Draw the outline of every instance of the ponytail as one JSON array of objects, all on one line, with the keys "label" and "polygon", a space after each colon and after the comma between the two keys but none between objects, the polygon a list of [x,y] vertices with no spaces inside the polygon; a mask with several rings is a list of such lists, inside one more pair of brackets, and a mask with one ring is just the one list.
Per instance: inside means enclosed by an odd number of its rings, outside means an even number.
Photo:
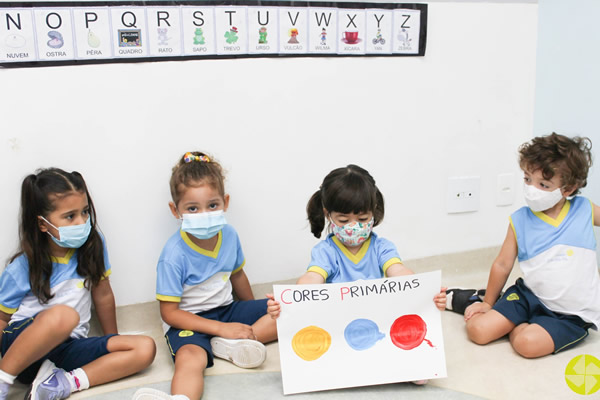
[{"label": "ponytail", "polygon": [[311,231],[316,238],[320,238],[323,230],[325,226],[325,216],[321,196],[321,190],[317,190],[311,197],[307,205],[306,209],[308,217],[309,222],[311,227]]},{"label": "ponytail", "polygon": [[48,201],[38,187],[38,179],[37,175],[31,174],[24,179],[21,190],[21,207],[19,229],[19,235],[20,249],[10,260],[11,263],[19,256],[23,254],[27,257],[29,265],[29,279],[32,293],[43,303],[45,303],[52,298],[50,287],[50,278],[52,271],[52,267],[50,247],[46,234],[39,229],[39,221],[38,216],[47,214],[51,209]]},{"label": "ponytail", "polygon": [[374,222],[374,226],[375,226],[379,225],[382,221],[384,217],[385,212],[384,203],[384,198],[382,194],[378,188],[377,187],[375,197],[376,195],[376,200],[373,212]]}]

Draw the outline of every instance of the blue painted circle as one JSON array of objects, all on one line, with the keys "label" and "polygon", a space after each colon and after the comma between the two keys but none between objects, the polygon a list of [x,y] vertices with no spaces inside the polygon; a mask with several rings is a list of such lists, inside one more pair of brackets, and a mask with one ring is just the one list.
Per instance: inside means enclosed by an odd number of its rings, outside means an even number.
[{"label": "blue painted circle", "polygon": [[362,351],[370,348],[376,344],[376,342],[384,338],[384,334],[380,332],[376,323],[367,319],[356,319],[348,324],[344,331],[344,337],[349,346],[356,350]]}]

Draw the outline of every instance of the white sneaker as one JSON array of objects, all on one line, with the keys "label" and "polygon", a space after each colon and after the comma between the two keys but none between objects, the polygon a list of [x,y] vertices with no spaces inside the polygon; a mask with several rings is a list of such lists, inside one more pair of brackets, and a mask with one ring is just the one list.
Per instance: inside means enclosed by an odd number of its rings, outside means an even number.
[{"label": "white sneaker", "polygon": [[131,400],[189,400],[188,396],[182,395],[170,395],[166,393],[156,389],[148,388],[141,388],[136,391],[133,396]]},{"label": "white sneaker", "polygon": [[31,385],[29,390],[25,398],[32,400],[47,400],[66,399],[71,393],[71,385],[64,370],[56,367],[54,363],[48,359],[42,363],[34,380]]},{"label": "white sneaker", "polygon": [[8,395],[10,388],[11,384],[10,386],[9,384],[4,382],[0,382],[0,400],[5,400],[8,396]]},{"label": "white sneaker", "polygon": [[214,356],[230,361],[237,366],[243,368],[254,368],[259,366],[266,360],[266,349],[264,345],[258,341],[247,339],[227,339],[220,337],[213,337],[210,342]]}]

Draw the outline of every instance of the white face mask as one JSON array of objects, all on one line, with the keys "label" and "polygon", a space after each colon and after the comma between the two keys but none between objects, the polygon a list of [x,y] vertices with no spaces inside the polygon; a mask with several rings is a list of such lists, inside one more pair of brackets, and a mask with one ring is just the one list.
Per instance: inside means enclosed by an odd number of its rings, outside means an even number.
[{"label": "white face mask", "polygon": [[524,184],[524,196],[527,204],[531,210],[535,212],[539,212],[550,209],[558,203],[563,197],[560,187],[552,191],[545,191],[537,188],[531,185]]}]

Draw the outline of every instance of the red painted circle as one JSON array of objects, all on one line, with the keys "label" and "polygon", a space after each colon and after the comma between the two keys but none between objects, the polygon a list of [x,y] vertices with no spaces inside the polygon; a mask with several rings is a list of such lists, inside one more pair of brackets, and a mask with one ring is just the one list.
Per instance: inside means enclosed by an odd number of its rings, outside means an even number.
[{"label": "red painted circle", "polygon": [[405,350],[410,350],[420,345],[424,340],[427,330],[426,324],[420,316],[412,314],[402,316],[395,320],[390,329],[390,337],[394,345]]}]

